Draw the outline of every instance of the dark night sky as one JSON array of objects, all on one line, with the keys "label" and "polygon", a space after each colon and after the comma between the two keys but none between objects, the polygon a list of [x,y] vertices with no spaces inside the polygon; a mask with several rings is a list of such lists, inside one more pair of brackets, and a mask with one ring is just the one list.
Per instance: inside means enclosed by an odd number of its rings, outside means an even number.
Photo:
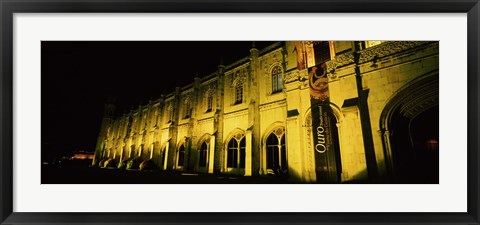
[{"label": "dark night sky", "polygon": [[[93,151],[95,147],[97,136],[99,132],[103,109],[107,96],[116,97],[117,113],[122,113],[130,108],[157,98],[162,94],[167,94],[174,90],[174,86],[183,86],[192,82],[195,75],[202,77],[210,74],[216,70],[222,57],[225,65],[249,55],[252,42],[225,41],[179,42],[164,41],[152,42],[146,41],[136,42],[106,41],[98,42],[88,41],[84,42],[68,41],[59,42],[43,41],[41,51],[41,98],[42,160],[48,160],[57,155],[79,150]],[[256,47],[260,49],[269,45],[274,42],[256,42]]]}]

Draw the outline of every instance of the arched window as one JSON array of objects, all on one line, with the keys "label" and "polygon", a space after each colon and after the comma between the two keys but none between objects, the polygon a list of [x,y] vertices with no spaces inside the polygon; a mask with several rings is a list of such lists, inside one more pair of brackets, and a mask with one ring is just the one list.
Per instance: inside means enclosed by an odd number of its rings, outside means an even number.
[{"label": "arched window", "polygon": [[210,92],[208,92],[207,95],[207,108],[206,112],[211,112],[213,107],[213,94]]},{"label": "arched window", "polygon": [[272,93],[276,93],[282,91],[283,89],[283,88],[282,70],[280,66],[275,66],[272,71]]},{"label": "arched window", "polygon": [[227,168],[245,168],[245,156],[246,156],[245,152],[246,144],[245,138],[243,135],[240,140],[234,137],[229,141],[227,148]]},{"label": "arched window", "polygon": [[208,146],[206,141],[204,142],[203,142],[200,148],[199,155],[199,166],[202,167],[206,167],[207,165]]},{"label": "arched window", "polygon": [[234,139],[233,138],[229,141],[228,145],[227,160],[227,167],[230,168],[235,168],[237,167],[238,155],[238,142]]},{"label": "arched window", "polygon": [[239,82],[241,83],[238,83],[235,87],[235,104],[239,104],[243,102],[243,83]]},{"label": "arched window", "polygon": [[266,145],[267,161],[267,169],[274,169],[279,166],[279,159],[278,144],[278,140],[277,136],[273,133],[271,133],[267,139]]},{"label": "arched window", "polygon": [[185,119],[188,118],[192,117],[191,116],[192,109],[190,99],[187,98],[184,102],[185,109],[184,112],[185,113],[184,116]]},{"label": "arched window", "polygon": [[179,149],[178,151],[177,166],[182,167],[184,164],[185,149],[185,145],[183,144],[182,144]]},{"label": "arched window", "polygon": [[266,142],[266,159],[267,163],[266,168],[272,171],[276,174],[284,173],[287,169],[287,162],[286,157],[287,159],[285,144],[284,128],[280,128],[275,130],[267,137]]},{"label": "arched window", "polygon": [[166,123],[174,122],[173,121],[173,116],[174,118],[173,110],[174,110],[173,106],[171,102],[169,102],[166,108]]}]

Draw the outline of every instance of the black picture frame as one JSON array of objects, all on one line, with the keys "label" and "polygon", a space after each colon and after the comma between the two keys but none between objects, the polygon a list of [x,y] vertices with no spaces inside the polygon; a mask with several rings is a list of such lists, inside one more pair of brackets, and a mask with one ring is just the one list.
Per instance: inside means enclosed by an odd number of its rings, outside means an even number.
[{"label": "black picture frame", "polygon": [[[141,224],[274,224],[370,224],[374,223],[405,224],[479,224],[479,167],[478,140],[479,78],[479,18],[480,6],[478,0],[415,0],[409,1],[387,0],[383,1],[369,0],[309,0],[305,1],[285,0],[260,0],[256,1],[236,0],[229,1],[213,0],[145,0],[141,1],[129,0],[93,0],[87,1],[71,0],[0,0],[1,18],[1,47],[2,51],[0,63],[1,73],[0,79],[1,87],[1,133],[0,137],[1,149],[1,162],[0,173],[1,189],[0,193],[1,205],[0,218],[1,224]],[[278,12],[293,13],[422,13],[467,13],[468,33],[468,161],[468,213],[252,213],[106,213],[29,213],[13,212],[13,127],[13,55],[13,13],[81,13],[79,12],[98,13],[124,13],[128,12],[143,13],[163,12],[176,13],[182,12],[197,13],[206,12],[215,13],[219,12],[228,13],[274,13]]]}]

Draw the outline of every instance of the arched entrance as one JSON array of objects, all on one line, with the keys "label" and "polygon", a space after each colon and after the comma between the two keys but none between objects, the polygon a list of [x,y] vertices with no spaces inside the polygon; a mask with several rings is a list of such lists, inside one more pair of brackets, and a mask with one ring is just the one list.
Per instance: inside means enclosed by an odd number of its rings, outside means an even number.
[{"label": "arched entrance", "polygon": [[409,83],[399,90],[395,96],[389,100],[381,116],[381,128],[385,153],[388,167],[391,177],[390,182],[397,183],[439,183],[439,177],[439,82],[438,71],[421,77]]}]

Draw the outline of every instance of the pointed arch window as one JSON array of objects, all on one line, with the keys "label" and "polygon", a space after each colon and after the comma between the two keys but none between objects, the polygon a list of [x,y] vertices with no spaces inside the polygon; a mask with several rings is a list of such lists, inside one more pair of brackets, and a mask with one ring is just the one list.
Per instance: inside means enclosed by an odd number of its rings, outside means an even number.
[{"label": "pointed arch window", "polygon": [[275,130],[267,137],[266,142],[266,156],[267,166],[266,164],[267,169],[272,171],[276,174],[283,173],[287,168],[287,158],[285,144],[284,128],[280,128]]},{"label": "pointed arch window", "polygon": [[182,144],[179,149],[178,151],[177,166],[182,167],[184,164],[185,150],[185,146],[186,145]]},{"label": "pointed arch window", "polygon": [[207,92],[207,108],[206,112],[211,112],[213,107],[213,93],[211,92]]},{"label": "pointed arch window", "polygon": [[184,119],[190,118],[191,117],[192,109],[191,103],[190,99],[186,99],[184,102],[185,109],[184,114],[185,112],[184,117]]},{"label": "pointed arch window", "polygon": [[201,167],[205,167],[207,166],[208,150],[208,145],[206,141],[204,141],[201,146],[200,148],[199,157],[199,166]]},{"label": "pointed arch window", "polygon": [[283,89],[283,88],[282,70],[280,66],[275,66],[272,71],[272,94],[275,93],[281,92]]},{"label": "pointed arch window", "polygon": [[174,116],[173,111],[174,109],[172,103],[170,102],[166,108],[167,108],[166,117],[167,118],[166,123],[170,123],[173,122],[173,118]]},{"label": "pointed arch window", "polygon": [[243,136],[238,140],[239,138],[232,137],[232,139],[228,142],[227,151],[227,168],[245,168],[245,156],[246,156],[245,152],[246,144],[245,137]]}]

